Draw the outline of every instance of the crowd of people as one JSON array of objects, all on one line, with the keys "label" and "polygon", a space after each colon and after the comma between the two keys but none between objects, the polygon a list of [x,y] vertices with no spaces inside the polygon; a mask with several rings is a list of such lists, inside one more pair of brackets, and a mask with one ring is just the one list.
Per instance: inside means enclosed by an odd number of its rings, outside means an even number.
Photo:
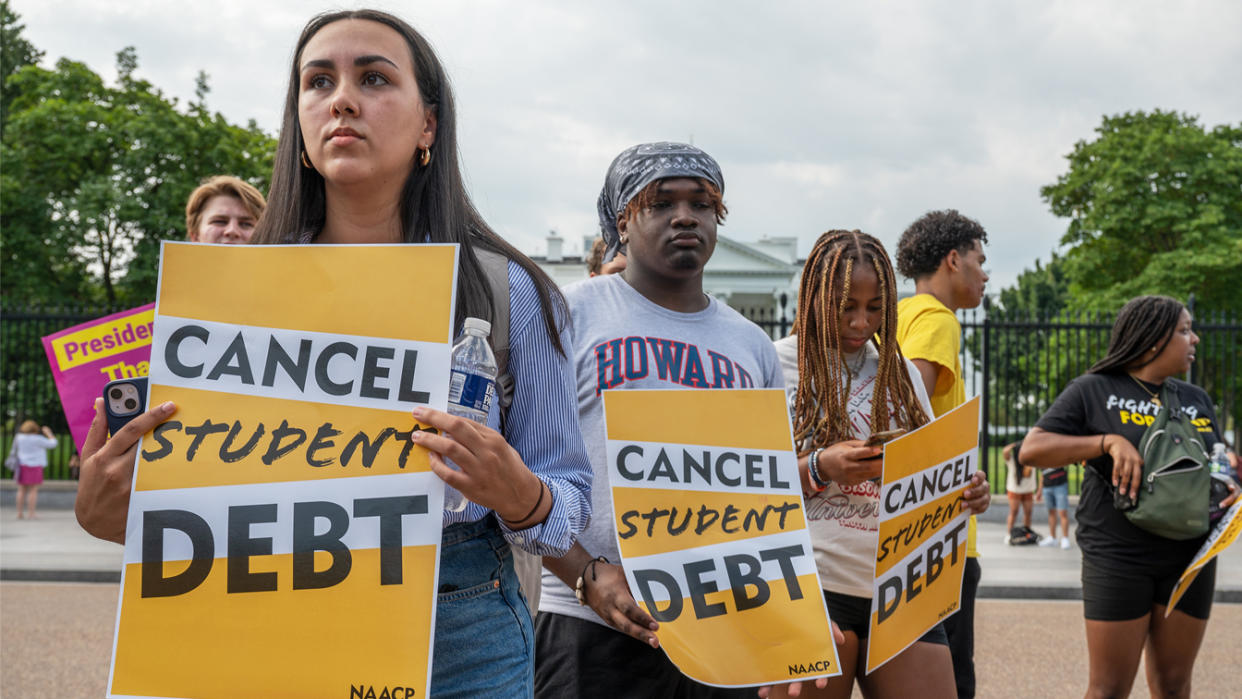
[{"label": "crowd of people", "polygon": [[[658,624],[629,591],[617,551],[605,457],[601,391],[649,388],[785,388],[809,525],[824,600],[836,625],[842,674],[825,682],[764,688],[764,695],[849,697],[856,684],[866,696],[974,697],[974,599],[980,576],[973,523],[960,609],[876,672],[864,672],[877,534],[881,448],[865,442],[872,433],[919,428],[966,401],[957,310],[978,306],[984,296],[987,234],[979,223],[953,210],[930,212],[908,226],[895,251],[896,270],[915,283],[916,294],[899,302],[893,260],[878,239],[858,230],[832,230],[818,238],[805,264],[793,334],[774,343],[758,327],[703,291],[703,273],[727,214],[724,174],[715,159],[695,146],[660,141],[627,148],[607,168],[597,206],[602,235],[589,257],[591,277],[561,291],[536,265],[493,231],[469,200],[459,167],[455,105],[447,75],[426,39],[404,21],[383,12],[359,10],[318,15],[303,29],[294,51],[269,200],[237,178],[214,177],[193,193],[187,208],[187,236],[201,242],[266,244],[457,243],[461,248],[455,324],[509,309],[507,369],[512,399],[495,404],[486,425],[421,407],[414,417],[442,432],[414,431],[412,439],[432,453],[432,470],[470,502],[462,511],[444,512],[432,696],[645,697],[753,696],[756,690],[707,687],[684,676],[659,648]],[[1009,458],[1033,468],[1012,488],[1028,529],[1036,468],[1045,468],[1043,492],[1068,544],[1063,466],[1080,461],[1090,464],[1078,516],[1090,665],[1089,696],[1125,695],[1146,646],[1148,681],[1165,696],[1185,696],[1212,600],[1214,572],[1206,569],[1167,620],[1160,603],[1202,540],[1170,541],[1141,532],[1113,510],[1109,484],[1133,490],[1142,462],[1134,447],[1141,432],[1106,408],[1109,395],[1146,402],[1170,384],[1207,427],[1200,431],[1209,445],[1222,437],[1206,393],[1175,378],[1193,358],[1195,338],[1186,308],[1172,299],[1144,296],[1123,308],[1107,357],[1069,387]],[[165,402],[108,438],[100,407],[83,452],[77,519],[93,535],[122,542],[137,440],[178,409]],[[696,346],[728,359],[737,372],[688,381],[655,372],[621,381],[617,339],[638,337]],[[542,562],[541,598],[533,610],[518,581],[513,549]],[[977,515],[990,506],[989,484],[980,470],[961,491],[962,507]],[[653,340],[626,344],[627,351],[656,353]]]}]

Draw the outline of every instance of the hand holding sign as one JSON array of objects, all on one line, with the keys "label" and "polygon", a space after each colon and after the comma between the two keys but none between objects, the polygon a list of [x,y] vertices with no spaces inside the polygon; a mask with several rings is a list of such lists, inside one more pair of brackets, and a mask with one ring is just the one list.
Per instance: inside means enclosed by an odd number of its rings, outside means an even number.
[{"label": "hand holding sign", "polygon": [[[414,417],[421,423],[439,429],[442,435],[426,430],[412,432],[411,441],[429,450],[430,467],[446,484],[455,488],[471,501],[493,510],[507,523],[529,527],[543,521],[552,506],[551,499],[542,493],[544,486],[522,461],[519,455],[498,432],[484,425],[434,409],[420,407],[413,410]],[[444,462],[445,456],[461,469],[455,469]]]},{"label": "hand holding sign", "polygon": [[621,566],[600,561],[591,566],[592,571],[589,580],[584,580],[584,595],[587,603],[597,615],[617,630],[655,648],[659,648],[659,641],[654,633],[659,627],[658,623],[646,612],[638,606],[630,590]]},{"label": "hand holding sign", "polygon": [[176,408],[172,402],[166,402],[135,418],[108,440],[102,398],[95,401],[95,415],[83,446],[80,477],[77,496],[75,500],[75,511],[79,524],[93,536],[118,543],[124,543],[130,495],[139,439],[175,412]]},{"label": "hand holding sign", "polygon": [[[781,697],[800,697],[804,682],[796,681],[781,685],[763,685],[758,690],[758,696],[762,699],[781,699]],[[838,647],[845,643],[845,636],[836,622],[830,622],[834,642]],[[814,687],[818,689],[826,689],[829,678],[822,677],[814,680]]]},{"label": "hand holding sign", "polygon": [[[134,419],[106,442],[101,415],[90,430],[77,513],[88,531],[126,544],[109,688],[111,695],[172,697],[341,696],[398,686],[406,696],[425,695],[429,684],[444,492],[427,455],[408,436],[433,429],[409,417],[414,407],[446,405],[457,249],[452,246],[198,246],[164,243],[149,374],[151,405],[161,406]],[[513,494],[523,481],[508,477],[522,463],[496,446],[485,431],[471,437],[459,434],[451,452]],[[419,314],[370,312],[376,298],[418,298]],[[128,518],[116,517],[128,502]]]},{"label": "hand holding sign", "polygon": [[1230,494],[1226,499],[1222,500],[1219,506],[1222,509],[1226,509],[1233,505],[1242,495],[1242,490],[1237,487],[1231,479],[1226,485],[1230,493]]},{"label": "hand holding sign", "polygon": [[884,479],[882,485],[874,587],[866,662],[868,675],[915,643],[927,630],[959,608],[966,549],[967,510],[980,513],[991,503],[984,474],[977,469],[979,398],[975,398],[885,447]]},{"label": "hand holding sign", "polygon": [[[781,685],[765,685],[760,687],[758,691],[758,696],[762,699],[777,699],[800,697],[804,682],[799,681]],[[817,689],[822,689],[827,688],[828,678],[819,678],[814,681],[813,686]],[[834,622],[834,636],[839,633]]]},{"label": "hand holding sign", "polygon": [[741,686],[833,676],[840,672],[806,524],[784,394],[781,390],[721,390],[705,391],[610,390],[604,393],[608,461],[616,535],[627,582],[637,604],[659,623],[660,647],[685,675],[699,682],[716,686]]},{"label": "hand holding sign", "polygon": [[970,484],[963,493],[963,509],[969,510],[974,516],[984,513],[990,505],[990,487],[985,472],[978,470],[971,477]]}]

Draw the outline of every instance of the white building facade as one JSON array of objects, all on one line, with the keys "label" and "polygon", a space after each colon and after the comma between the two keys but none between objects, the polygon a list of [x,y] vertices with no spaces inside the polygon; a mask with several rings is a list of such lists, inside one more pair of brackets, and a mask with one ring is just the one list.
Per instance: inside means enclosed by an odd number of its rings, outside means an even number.
[{"label": "white building facade", "polygon": [[[704,290],[753,320],[760,321],[776,337],[780,335],[780,320],[792,321],[803,260],[797,256],[797,239],[793,237],[765,237],[756,242],[744,242],[718,234],[716,248],[704,272]],[[561,287],[588,277],[584,252],[589,252],[594,236],[585,236],[574,252],[567,252],[564,238],[552,230],[545,239],[544,254],[530,254],[531,258]]]}]

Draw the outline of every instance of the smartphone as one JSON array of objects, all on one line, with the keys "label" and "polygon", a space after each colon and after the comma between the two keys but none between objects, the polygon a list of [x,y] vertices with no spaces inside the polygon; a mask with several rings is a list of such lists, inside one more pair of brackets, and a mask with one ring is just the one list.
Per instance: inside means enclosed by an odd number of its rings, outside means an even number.
[{"label": "smartphone", "polygon": [[889,430],[871,434],[869,438],[865,441],[866,446],[878,446],[894,439],[906,433],[907,430],[900,428]]},{"label": "smartphone", "polygon": [[114,435],[131,420],[145,412],[148,387],[148,379],[143,377],[114,380],[105,385],[103,392],[105,413],[109,434]]},{"label": "smartphone", "polygon": [[1112,491],[1114,508],[1120,512],[1128,511],[1134,509],[1137,505],[1137,499],[1132,495],[1122,495],[1117,487],[1113,486]]}]

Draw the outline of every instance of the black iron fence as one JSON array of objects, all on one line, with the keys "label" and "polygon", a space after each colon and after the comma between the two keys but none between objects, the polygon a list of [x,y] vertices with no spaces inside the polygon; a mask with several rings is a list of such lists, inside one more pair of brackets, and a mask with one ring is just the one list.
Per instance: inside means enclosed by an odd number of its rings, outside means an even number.
[{"label": "black iron fence", "polygon": [[[1066,314],[1050,317],[987,308],[958,312],[963,329],[962,365],[968,395],[982,396],[981,458],[996,492],[1003,492],[1005,471],[1001,451],[1004,445],[1024,436],[1070,380],[1080,375],[1105,354],[1115,314]],[[1220,429],[1228,442],[1237,448],[1242,431],[1242,319],[1234,313],[1195,310],[1192,298],[1190,306],[1195,319],[1194,329],[1200,340],[1190,374],[1183,378],[1205,389],[1213,401]],[[1081,466],[1071,468],[1071,486],[1081,481]]]},{"label": "black iron fence", "polygon": [[[987,307],[958,313],[963,329],[962,362],[967,395],[982,395],[981,459],[996,493],[1003,492],[1005,471],[1000,449],[1025,434],[1068,382],[1104,354],[1114,316],[1106,314],[1083,314],[1048,317],[1011,313]],[[50,454],[48,478],[69,478],[68,462],[74,450],[40,337],[123,309],[81,306],[35,309],[0,309],[0,418],[4,427],[0,445],[6,454],[15,428],[26,418],[51,427],[60,438],[57,449]],[[1228,441],[1237,447],[1242,431],[1242,322],[1236,315],[1198,311],[1195,328],[1201,340],[1189,380],[1205,389],[1214,400],[1217,414]],[[775,339],[789,335],[793,316],[783,307],[746,312],[748,316]],[[1076,493],[1082,470],[1071,468],[1071,489]]]},{"label": "black iron fence", "polygon": [[[1081,374],[1106,352],[1114,314],[1087,313],[1046,316],[1004,311],[986,304],[984,308],[962,311],[958,315],[963,328],[962,363],[967,395],[982,396],[981,459],[995,493],[1004,493],[1005,468],[1001,452],[1004,446],[1026,434],[1069,381]],[[1242,434],[1242,318],[1234,313],[1195,311],[1195,331],[1201,338],[1188,380],[1204,388],[1213,399],[1222,431],[1235,449]],[[792,323],[783,313],[764,309],[744,313],[775,340],[788,335]],[[1077,493],[1082,476],[1080,465],[1069,468],[1072,493]]]},{"label": "black iron fence", "polygon": [[774,340],[778,340],[788,336],[792,330],[792,326],[795,313],[789,306],[791,299],[787,293],[782,292],[775,300],[776,306],[749,307],[738,309],[742,315],[762,328]]},{"label": "black iron fence", "polygon": [[51,479],[69,479],[69,460],[76,450],[70,435],[41,338],[77,324],[123,310],[119,308],[83,305],[40,308],[0,308],[0,423],[3,427],[0,444],[7,455],[15,430],[26,419],[51,427],[57,438],[58,445],[49,455],[49,465],[45,476]]}]

